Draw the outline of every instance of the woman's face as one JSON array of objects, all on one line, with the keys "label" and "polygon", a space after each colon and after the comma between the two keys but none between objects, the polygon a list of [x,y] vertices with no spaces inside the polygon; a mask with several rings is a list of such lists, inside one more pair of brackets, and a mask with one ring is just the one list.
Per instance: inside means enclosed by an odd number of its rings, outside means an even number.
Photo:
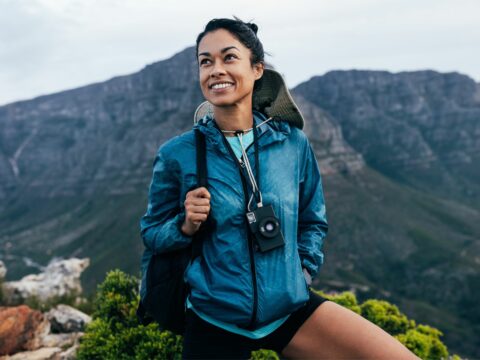
[{"label": "woman's face", "polygon": [[263,64],[259,63],[252,66],[250,61],[251,51],[246,47],[228,31],[224,29],[218,29],[205,35],[199,44],[198,49],[199,74],[201,90],[205,98],[215,106],[224,107],[245,103],[251,106],[251,97],[255,80],[259,79],[263,74]]}]

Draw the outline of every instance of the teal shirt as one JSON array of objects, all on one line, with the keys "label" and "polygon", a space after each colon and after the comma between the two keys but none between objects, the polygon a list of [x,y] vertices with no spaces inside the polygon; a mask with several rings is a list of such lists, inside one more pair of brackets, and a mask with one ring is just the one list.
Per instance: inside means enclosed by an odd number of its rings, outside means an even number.
[{"label": "teal shirt", "polygon": [[[240,142],[238,136],[234,135],[236,136],[226,136],[226,140],[227,139],[235,154],[238,158],[241,158],[242,154],[242,152]],[[252,142],[253,144],[254,137],[253,130],[252,130],[242,136],[242,142],[245,150]]]},{"label": "teal shirt", "polygon": [[252,331],[241,328],[235,325],[219,321],[211,317],[200,312],[194,308],[187,296],[186,303],[186,307],[192,310],[201,318],[205,321],[213,325],[223,329],[227,331],[248,337],[254,339],[258,339],[267,336],[278,328],[287,320],[290,315],[284,317],[262,327]]},{"label": "teal shirt", "polygon": [[[189,297],[186,298],[186,307],[193,310],[199,317],[208,322],[227,331],[228,331],[254,339],[258,339],[266,336],[274,331],[282,325],[287,319],[289,315],[277,320],[258,329],[252,331],[241,328],[233,324],[225,323],[217,320],[196,310],[190,302]],[[229,142],[235,154],[239,158],[241,158],[242,152],[240,142],[237,136],[226,136],[226,138]],[[242,142],[245,149],[253,142],[253,130],[252,130],[242,136]]]}]

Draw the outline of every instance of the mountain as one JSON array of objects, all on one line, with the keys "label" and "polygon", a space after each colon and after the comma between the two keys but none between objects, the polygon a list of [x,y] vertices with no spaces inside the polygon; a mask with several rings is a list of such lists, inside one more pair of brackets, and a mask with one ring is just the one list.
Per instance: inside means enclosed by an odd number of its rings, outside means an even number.
[{"label": "mountain", "polygon": [[[444,342],[456,353],[479,357],[480,352],[475,335],[480,329],[480,313],[478,309],[480,274],[480,220],[479,197],[480,171],[478,166],[480,102],[479,85],[465,75],[427,71],[391,74],[386,71],[332,71],[313,78],[292,89],[292,93],[306,119],[305,131],[311,142],[321,169],[330,229],[325,245],[325,263],[314,285],[327,290],[354,289],[360,300],[375,296],[397,303],[407,315],[433,325],[445,332]],[[84,287],[92,291],[108,270],[116,267],[138,275],[143,244],[139,232],[139,220],[145,211],[154,155],[164,141],[191,128],[195,109],[204,100],[199,87],[194,48],[189,48],[166,60],[151,64],[135,74],[116,77],[107,81],[11,104],[0,107],[0,256],[9,269],[8,280],[13,280],[44,266],[54,257],[91,257],[91,265],[83,275]]]},{"label": "mountain", "polygon": [[292,91],[324,110],[334,118],[342,128],[345,139],[356,151],[362,154],[371,167],[398,181],[441,196],[462,202],[480,209],[480,103],[480,85],[467,76],[456,73],[448,73],[444,74],[433,71],[402,72],[395,74],[383,71],[360,71],[333,71],[321,76],[316,76],[298,86]]}]

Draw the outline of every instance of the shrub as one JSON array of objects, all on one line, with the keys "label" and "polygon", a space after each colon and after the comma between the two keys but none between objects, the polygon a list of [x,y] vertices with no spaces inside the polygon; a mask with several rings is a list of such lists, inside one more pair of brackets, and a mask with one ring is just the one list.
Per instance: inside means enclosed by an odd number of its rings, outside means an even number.
[{"label": "shrub", "polygon": [[416,325],[415,321],[407,318],[407,316],[400,312],[397,306],[386,301],[382,300],[370,299],[358,305],[356,297],[353,293],[348,291],[337,294],[326,294],[321,291],[313,290],[321,295],[361,315],[370,321],[374,323],[393,336],[403,344],[411,351],[422,359],[434,360],[447,359],[460,360],[457,354],[449,356],[447,348],[439,338],[443,335],[441,331],[427,325]]},{"label": "shrub", "polygon": [[397,306],[383,300],[377,300],[371,299],[364,302],[360,307],[362,316],[380,327],[392,335],[403,333],[415,327],[415,323],[413,320],[409,320],[405,315],[400,312]]},{"label": "shrub", "polygon": [[316,292],[321,295],[321,296],[330,300],[355,312],[355,313],[360,314],[361,312],[360,306],[358,304],[356,296],[352,292],[348,291],[343,292],[338,294],[328,294],[321,291],[312,289],[315,293]]},{"label": "shrub", "polygon": [[[157,324],[151,324],[144,326],[138,323],[135,312],[140,298],[138,292],[138,279],[117,270],[108,273],[103,283],[99,285],[94,303],[93,320],[87,327],[85,334],[81,339],[77,356],[79,360],[91,360],[100,359],[113,360],[134,359],[138,360],[149,359],[181,359],[182,349],[182,337],[174,334],[169,331],[162,331]],[[363,316],[379,326],[392,335],[418,356],[423,359],[459,359],[457,355],[449,356],[447,348],[440,340],[442,334],[438,329],[425,325],[415,325],[415,321],[409,319],[394,305],[382,300],[368,300],[359,305],[353,292],[345,292],[333,295],[317,291],[321,295]],[[271,350],[262,349],[252,352],[251,360],[276,360],[280,358],[278,354]]]},{"label": "shrub", "polygon": [[108,273],[103,283],[98,286],[97,295],[94,303],[95,309],[93,313],[94,320],[88,325],[84,336],[82,337],[77,356],[79,360],[86,359],[90,360],[99,359],[113,360],[132,359],[181,359],[181,351],[182,337],[167,331],[161,331],[156,323],[145,326],[138,323],[135,312],[139,301],[138,286],[138,280],[134,277],[117,270]]},{"label": "shrub", "polygon": [[264,349],[260,349],[260,350],[252,352],[251,356],[251,360],[278,360],[280,359],[278,355],[275,351],[271,350]]},{"label": "shrub", "polygon": [[442,334],[439,330],[423,325],[419,325],[417,328],[408,330],[405,334],[400,334],[395,336],[396,338],[410,349],[418,356],[423,359],[430,359],[435,360],[446,359],[448,356],[448,352],[447,347],[443,344],[439,338]]}]

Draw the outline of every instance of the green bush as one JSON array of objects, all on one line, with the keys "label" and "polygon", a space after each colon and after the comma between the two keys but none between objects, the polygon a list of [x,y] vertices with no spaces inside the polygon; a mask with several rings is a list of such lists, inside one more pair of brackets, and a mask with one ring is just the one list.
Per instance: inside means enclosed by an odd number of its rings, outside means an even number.
[{"label": "green bush", "polygon": [[362,316],[380,327],[392,335],[403,333],[415,327],[415,323],[413,320],[409,320],[405,315],[400,312],[397,306],[386,301],[371,299],[364,302],[360,307]]},{"label": "green bush", "polygon": [[322,291],[314,290],[321,295],[361,315],[387,332],[396,338],[410,350],[422,359],[435,360],[446,359],[461,360],[457,355],[449,355],[447,347],[442,342],[439,338],[443,335],[441,331],[427,325],[416,325],[415,321],[407,318],[407,316],[400,312],[397,306],[386,301],[382,300],[370,299],[358,305],[356,297],[353,293],[348,291],[333,295],[331,294],[326,294]]},{"label": "green bush", "polygon": [[275,351],[271,350],[264,349],[260,349],[260,350],[252,352],[251,355],[251,360],[278,360],[280,359],[278,355]]},{"label": "green bush", "polygon": [[[155,324],[144,326],[138,323],[135,312],[139,301],[138,286],[139,282],[137,278],[126,274],[117,269],[108,273],[103,283],[98,286],[96,297],[94,301],[93,320],[87,327],[85,334],[81,339],[77,356],[79,360],[91,360],[100,359],[113,360],[134,359],[138,360],[149,359],[181,359],[182,347],[182,337],[174,334],[169,331],[163,331]],[[317,291],[321,295],[363,316],[379,326],[392,335],[418,356],[423,359],[458,359],[457,355],[449,356],[447,348],[440,340],[442,334],[439,330],[426,325],[416,325],[414,321],[409,319],[399,311],[398,307],[385,301],[370,299],[359,305],[355,295],[351,291],[333,295]],[[251,360],[276,360],[280,358],[278,354],[271,350],[262,349],[252,352]]]},{"label": "green bush", "polygon": [[330,300],[353,311],[358,314],[362,313],[361,312],[361,308],[358,304],[356,296],[351,292],[347,291],[337,294],[328,294],[323,292],[319,290],[311,289],[314,291],[321,295],[321,296]]},{"label": "green bush", "polygon": [[[400,334],[395,336],[398,340],[404,344],[418,356],[423,359],[446,359],[448,356],[448,352],[447,347],[443,344],[439,338],[442,334],[440,331],[420,324],[417,328],[408,330],[405,334]],[[424,331],[424,328],[429,328],[434,331]]]},{"label": "green bush", "polygon": [[92,360],[99,359],[112,360],[135,359],[181,359],[182,337],[167,331],[161,331],[156,323],[145,326],[138,323],[135,312],[139,301],[138,286],[138,279],[117,270],[108,273],[104,282],[98,286],[97,295],[94,303],[93,320],[87,327],[85,334],[81,339],[80,345],[77,355],[78,359]]}]

